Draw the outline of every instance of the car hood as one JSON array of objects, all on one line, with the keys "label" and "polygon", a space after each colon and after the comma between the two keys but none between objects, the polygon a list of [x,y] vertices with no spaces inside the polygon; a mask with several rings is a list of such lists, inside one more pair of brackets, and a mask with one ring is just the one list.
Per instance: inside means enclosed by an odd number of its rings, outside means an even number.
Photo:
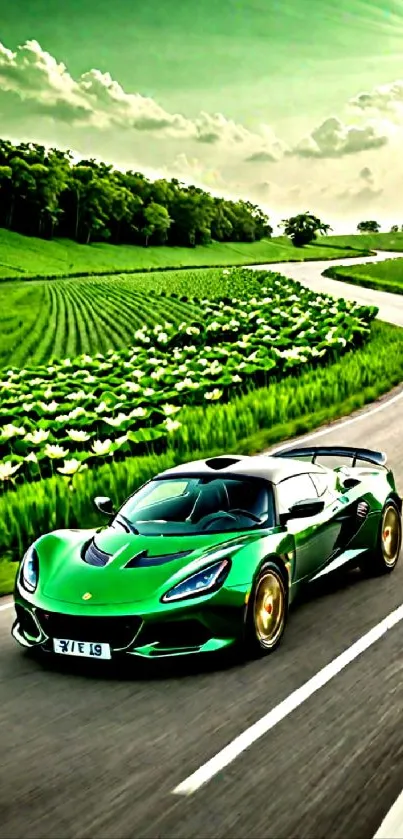
[{"label": "car hood", "polygon": [[[186,576],[193,573],[214,559],[213,552],[228,546],[229,550],[240,550],[262,536],[258,533],[231,533],[188,536],[146,536],[117,532],[110,528],[100,532],[88,531],[75,532],[71,531],[56,532],[42,538],[36,545],[40,566],[38,593],[53,600],[83,605],[89,608],[109,604],[137,603],[162,594]],[[88,564],[84,558],[87,546],[94,546],[97,561],[100,553],[105,565]]]}]

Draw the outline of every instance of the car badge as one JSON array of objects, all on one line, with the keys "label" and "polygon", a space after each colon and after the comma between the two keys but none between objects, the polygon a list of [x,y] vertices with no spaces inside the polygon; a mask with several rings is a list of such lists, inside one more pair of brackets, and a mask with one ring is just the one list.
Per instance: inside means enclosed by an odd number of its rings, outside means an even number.
[{"label": "car badge", "polygon": [[92,598],[92,594],[89,592],[87,592],[82,595],[82,599],[86,601]]}]

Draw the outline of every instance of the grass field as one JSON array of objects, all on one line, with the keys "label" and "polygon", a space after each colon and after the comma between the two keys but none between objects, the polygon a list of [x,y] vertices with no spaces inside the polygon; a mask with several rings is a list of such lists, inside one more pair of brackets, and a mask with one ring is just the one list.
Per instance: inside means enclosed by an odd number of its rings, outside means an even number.
[{"label": "grass field", "polygon": [[403,259],[390,259],[383,262],[360,265],[334,267],[332,266],[324,271],[323,274],[332,278],[375,289],[392,293],[403,294]]},{"label": "grass field", "polygon": [[326,236],[326,242],[331,246],[346,247],[350,246],[356,248],[365,248],[372,250],[403,251],[403,233],[374,233],[339,236]]},{"label": "grass field", "polygon": [[289,376],[267,388],[256,389],[223,405],[219,404],[185,409],[181,417],[182,427],[172,438],[169,448],[162,454],[130,458],[119,462],[112,461],[94,470],[88,470],[74,476],[74,492],[65,478],[56,476],[34,484],[24,483],[0,497],[0,586],[0,593],[10,593],[17,565],[4,557],[20,558],[27,547],[41,532],[61,527],[100,526],[99,516],[93,508],[92,499],[95,495],[109,495],[115,502],[120,501],[153,474],[181,461],[226,452],[254,453],[297,434],[302,434],[323,423],[348,414],[380,396],[403,379],[403,344],[399,328],[375,321],[371,329],[371,339],[363,347],[316,371],[306,370],[298,376]]},{"label": "grass field", "polygon": [[0,279],[62,276],[186,267],[202,267],[267,263],[295,260],[338,258],[351,255],[350,248],[356,248],[361,252],[353,255],[368,255],[367,246],[362,244],[361,237],[352,237],[347,249],[344,241],[338,244],[337,237],[330,242],[327,238],[301,249],[296,249],[285,236],[253,243],[214,243],[196,248],[115,246],[101,243],[85,246],[66,239],[49,241],[23,236],[0,228]]}]

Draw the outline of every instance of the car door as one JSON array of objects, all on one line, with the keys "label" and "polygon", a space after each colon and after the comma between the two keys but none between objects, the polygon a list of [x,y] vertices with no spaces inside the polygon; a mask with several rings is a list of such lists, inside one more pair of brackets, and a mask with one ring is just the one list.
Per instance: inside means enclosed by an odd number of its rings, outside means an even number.
[{"label": "car door", "polygon": [[329,560],[340,532],[342,521],[336,518],[339,507],[338,497],[325,473],[304,473],[283,479],[276,487],[277,502],[279,513],[287,513],[294,503],[314,498],[321,498],[325,505],[323,511],[317,515],[298,519],[290,519],[287,523],[287,530],[294,536],[296,557],[295,562],[295,580],[300,580],[314,575]]}]

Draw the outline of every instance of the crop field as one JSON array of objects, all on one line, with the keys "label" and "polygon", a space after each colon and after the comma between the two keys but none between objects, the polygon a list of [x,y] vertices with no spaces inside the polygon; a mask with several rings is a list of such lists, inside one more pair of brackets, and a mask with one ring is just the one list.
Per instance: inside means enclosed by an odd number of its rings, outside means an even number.
[{"label": "crop field", "polygon": [[339,280],[383,291],[400,294],[403,294],[403,259],[390,259],[383,262],[359,265],[332,267],[323,272],[325,276],[329,276]]},{"label": "crop field", "polygon": [[243,293],[252,294],[260,291],[260,286],[252,271],[241,275],[236,272],[222,273],[228,269],[198,269],[185,271],[170,271],[152,274],[118,275],[111,278],[104,276],[53,282],[37,281],[28,284],[12,282],[0,284],[0,367],[10,364],[16,366],[42,364],[53,358],[73,357],[83,353],[105,352],[110,349],[120,349],[133,343],[135,331],[142,325],[153,326],[164,322],[168,316],[173,325],[198,316],[201,298],[214,299],[217,295],[233,297]]},{"label": "crop field", "polygon": [[338,243],[338,237],[322,239],[301,249],[296,249],[286,237],[279,237],[251,243],[218,243],[190,248],[156,246],[152,247],[120,246],[98,243],[90,245],[81,245],[67,239],[56,239],[51,241],[25,236],[0,228],[0,279],[13,278],[72,276],[79,274],[116,273],[128,271],[189,267],[202,267],[267,263],[295,260],[338,258],[351,255],[351,248],[357,249],[356,256],[369,254],[367,247],[362,241],[363,237],[346,237],[352,240]]},{"label": "crop field", "polygon": [[[27,363],[24,368],[15,365],[3,373],[0,383],[0,476],[4,483],[48,477],[56,471],[69,477],[101,459],[128,456],[143,450],[147,443],[165,438],[180,428],[181,407],[220,401],[226,403],[238,393],[283,377],[307,365],[326,362],[363,342],[370,335],[370,325],[378,310],[312,292],[294,281],[266,271],[252,273],[244,269],[223,269],[221,292],[244,288],[242,297],[218,299],[202,298],[189,309],[185,318],[155,323],[162,311],[156,311],[151,304],[138,314],[138,324],[130,324],[132,343],[124,348],[91,355],[86,352],[75,358],[59,358],[41,365]],[[68,334],[87,336],[91,319],[89,300],[95,299],[89,282],[72,284],[68,282],[48,286],[52,294],[61,289],[67,302],[62,319],[60,311],[55,323],[69,325]],[[124,344],[123,320],[131,322],[131,312],[112,287],[102,319],[111,335],[118,315],[122,314],[122,340]],[[166,312],[183,315],[176,300],[165,298]],[[134,321],[141,302],[134,298],[131,304]],[[39,337],[33,329],[32,344],[38,346]],[[76,299],[68,291],[82,289]],[[54,329],[56,347],[60,332]],[[219,287],[219,279],[216,275],[213,282]],[[82,300],[83,288],[89,297]]]}]

